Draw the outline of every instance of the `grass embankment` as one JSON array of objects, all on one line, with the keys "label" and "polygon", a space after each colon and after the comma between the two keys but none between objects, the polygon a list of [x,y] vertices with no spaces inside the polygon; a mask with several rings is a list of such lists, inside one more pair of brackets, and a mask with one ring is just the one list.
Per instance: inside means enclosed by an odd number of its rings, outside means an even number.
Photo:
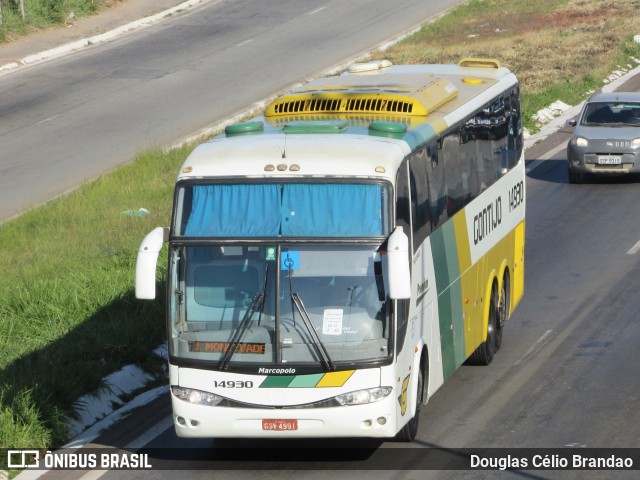
[{"label": "grass embankment", "polygon": [[0,43],[14,40],[36,30],[52,26],[69,25],[73,23],[73,19],[91,15],[106,7],[110,7],[123,0],[23,0],[24,10],[24,18],[20,8],[20,0],[0,0],[1,7],[0,24]]},{"label": "grass embankment", "polygon": [[[163,302],[137,302],[132,294],[136,253],[143,236],[155,226],[168,226],[173,185],[178,167],[189,152],[189,147],[168,153],[152,152],[140,156],[136,162],[5,224],[0,226],[0,431],[0,446],[19,448],[48,448],[60,446],[67,440],[65,417],[71,414],[76,399],[100,385],[101,378],[132,362],[153,370],[158,362],[150,351],[164,340]],[[628,65],[630,54],[640,59],[640,45],[632,43],[633,33],[638,33],[640,0],[602,2],[595,0],[538,0],[534,5],[528,0],[473,0],[381,55],[395,63],[456,62],[463,56],[493,56],[520,75],[526,118],[558,98],[573,105],[581,101],[587,91],[601,86],[601,80],[618,65]],[[147,216],[126,216],[122,212],[143,207],[152,212]]]},{"label": "grass embankment", "polygon": [[[66,420],[79,396],[97,389],[102,378],[127,364],[138,364],[148,371],[158,371],[162,361],[151,352],[164,340],[163,302],[142,302],[135,300],[132,289],[136,255],[141,239],[155,226],[168,225],[175,173],[188,152],[184,148],[168,153],[152,152],[141,155],[135,162],[78,189],[67,195],[0,226],[0,352],[0,446],[39,448],[59,446],[67,439]],[[127,215],[143,207],[151,212],[145,216]]]}]

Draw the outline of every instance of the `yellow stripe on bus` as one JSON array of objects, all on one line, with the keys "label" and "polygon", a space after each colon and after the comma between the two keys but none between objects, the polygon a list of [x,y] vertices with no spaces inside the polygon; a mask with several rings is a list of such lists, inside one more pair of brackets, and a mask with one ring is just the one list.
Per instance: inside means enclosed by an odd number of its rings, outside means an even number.
[{"label": "yellow stripe on bus", "polygon": [[346,382],[353,374],[356,370],[347,370],[349,371],[332,372],[326,373],[316,386],[317,387],[339,387],[343,386]]}]

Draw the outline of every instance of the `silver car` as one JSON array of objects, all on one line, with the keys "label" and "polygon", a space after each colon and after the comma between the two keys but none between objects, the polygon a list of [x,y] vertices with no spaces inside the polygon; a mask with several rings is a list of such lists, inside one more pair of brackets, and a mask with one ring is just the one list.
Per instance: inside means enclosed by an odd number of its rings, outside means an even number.
[{"label": "silver car", "polygon": [[579,116],[566,122],[567,126],[576,127],[567,147],[569,183],[581,183],[584,173],[614,175],[640,172],[640,92],[615,92],[607,93],[595,92],[585,103]]}]

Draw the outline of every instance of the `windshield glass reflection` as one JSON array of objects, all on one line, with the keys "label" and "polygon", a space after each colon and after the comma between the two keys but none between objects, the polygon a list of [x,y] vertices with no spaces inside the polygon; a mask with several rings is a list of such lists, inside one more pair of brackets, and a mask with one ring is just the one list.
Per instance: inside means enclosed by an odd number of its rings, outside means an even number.
[{"label": "windshield glass reflection", "polygon": [[389,354],[390,307],[385,298],[381,277],[376,275],[376,246],[232,246],[180,246],[172,249],[170,271],[171,292],[170,303],[171,354],[177,357],[211,362],[214,368],[230,368],[236,364],[316,364],[330,371],[341,362],[362,362],[386,358]]}]

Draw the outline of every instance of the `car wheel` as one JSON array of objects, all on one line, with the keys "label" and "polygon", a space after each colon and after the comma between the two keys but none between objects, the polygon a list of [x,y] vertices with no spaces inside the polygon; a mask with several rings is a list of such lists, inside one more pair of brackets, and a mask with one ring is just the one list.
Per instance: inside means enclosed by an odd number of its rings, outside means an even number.
[{"label": "car wheel", "polygon": [[568,173],[569,183],[572,184],[578,184],[582,183],[582,173],[574,170],[569,167],[568,168]]}]

